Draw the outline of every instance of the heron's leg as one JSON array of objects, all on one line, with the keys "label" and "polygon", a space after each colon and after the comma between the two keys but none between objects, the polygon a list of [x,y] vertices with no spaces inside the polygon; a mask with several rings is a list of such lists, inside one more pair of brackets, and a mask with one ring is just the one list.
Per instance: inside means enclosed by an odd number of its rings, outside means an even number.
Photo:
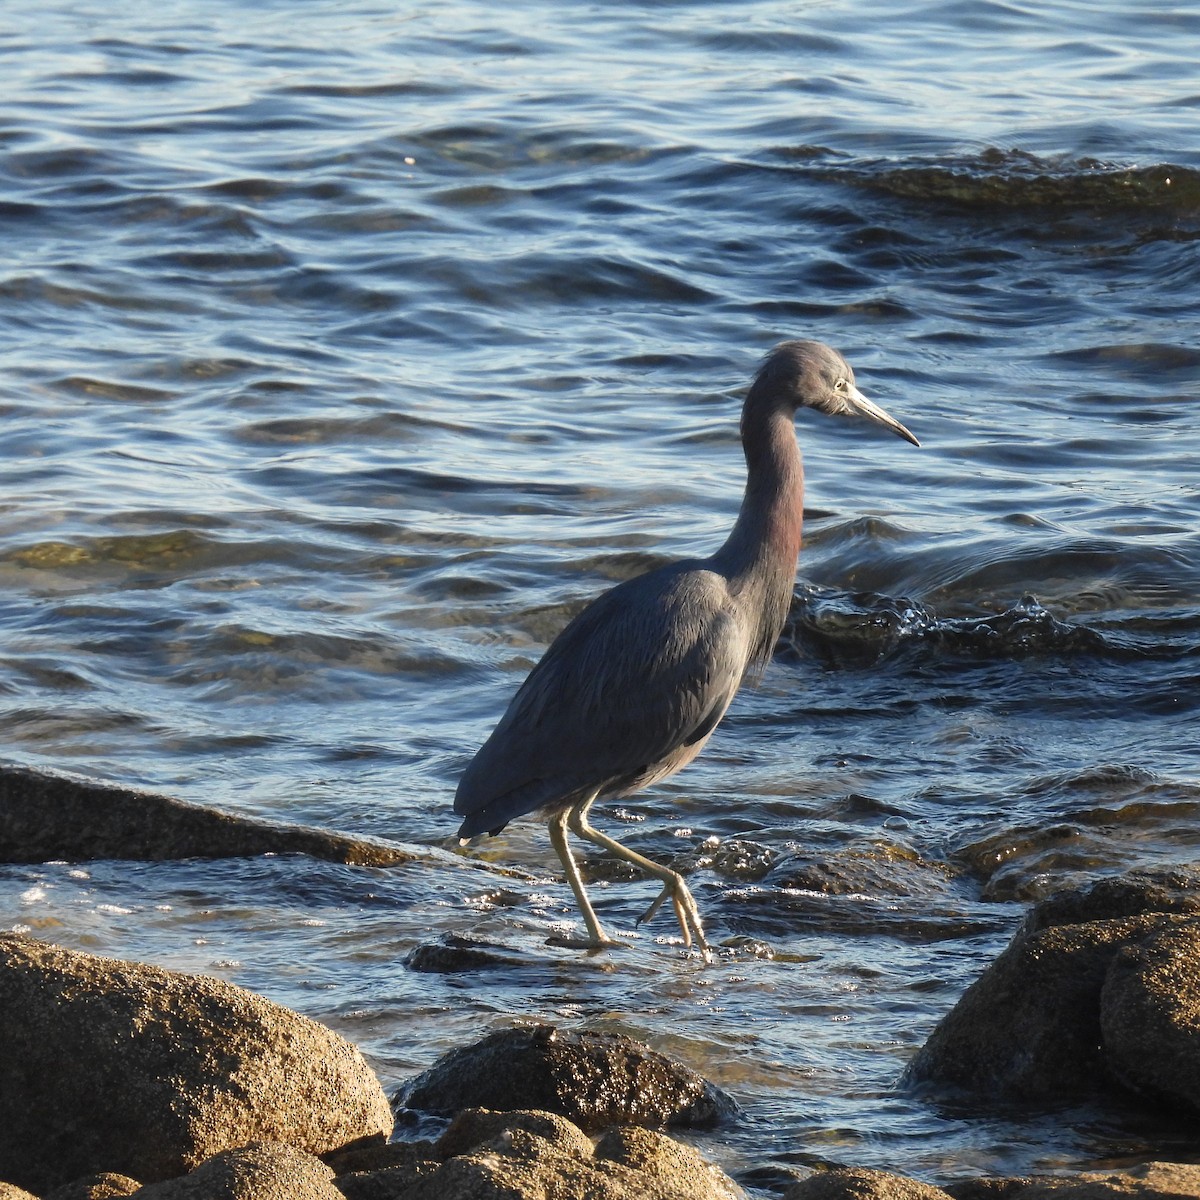
[{"label": "heron's leg", "polygon": [[698,908],[683,878],[678,872],[654,862],[623,845],[615,839],[595,829],[587,820],[588,811],[595,800],[595,796],[567,811],[570,828],[580,837],[606,849],[618,857],[638,867],[664,884],[663,891],[650,907],[642,920],[647,919],[655,913],[667,897],[671,898],[686,947],[690,946],[694,939],[700,949],[708,955],[709,947],[704,935]]},{"label": "heron's leg", "polygon": [[553,814],[548,822],[551,844],[563,865],[567,880],[572,890],[588,931],[587,942],[580,942],[576,940],[562,939],[566,944],[596,948],[616,944],[602,929],[587,895],[576,863],[566,839],[567,824],[571,809],[566,809]]}]

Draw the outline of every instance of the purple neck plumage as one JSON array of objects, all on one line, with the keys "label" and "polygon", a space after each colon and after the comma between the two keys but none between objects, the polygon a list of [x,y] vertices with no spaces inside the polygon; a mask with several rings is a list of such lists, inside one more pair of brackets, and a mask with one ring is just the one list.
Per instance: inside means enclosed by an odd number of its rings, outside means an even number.
[{"label": "purple neck plumage", "polygon": [[794,428],[794,400],[781,398],[778,389],[768,386],[760,376],[751,388],[742,412],[741,433],[747,464],[747,485],[738,518],[727,540],[712,558],[712,566],[729,580],[730,593],[738,599],[740,609],[752,623],[748,666],[761,669],[769,660],[789,611],[801,541],[803,508],[803,468]]}]

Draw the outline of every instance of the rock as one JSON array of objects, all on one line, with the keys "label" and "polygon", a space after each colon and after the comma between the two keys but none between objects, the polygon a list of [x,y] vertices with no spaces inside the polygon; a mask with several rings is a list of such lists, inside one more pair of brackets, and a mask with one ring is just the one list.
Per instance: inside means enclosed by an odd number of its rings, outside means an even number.
[{"label": "rock", "polygon": [[12,933],[0,936],[0,1163],[10,1181],[39,1193],[98,1171],[120,1172],[150,1183],[187,1172],[218,1152],[259,1140],[281,1142],[315,1154],[333,1151],[365,1136],[387,1134],[393,1125],[382,1088],[356,1048],[326,1027],[236,986],[218,980],[77,953]]},{"label": "rock", "polygon": [[460,1113],[435,1145],[434,1156],[441,1160],[469,1153],[475,1148],[502,1140],[516,1130],[523,1130],[565,1153],[590,1158],[593,1152],[593,1142],[577,1125],[556,1113],[532,1110],[508,1112],[495,1112],[484,1109],[469,1109]]},{"label": "rock", "polygon": [[959,907],[944,903],[950,887],[950,872],[946,865],[925,860],[905,845],[881,838],[872,842],[820,852],[804,850],[781,856],[755,886],[729,889],[720,897],[726,922],[739,932],[767,938],[793,936],[797,929],[819,931],[825,935],[853,937],[885,930],[888,936],[922,942],[955,936],[966,925]]},{"label": "rock", "polygon": [[1173,1105],[1200,1111],[1200,920],[1167,927],[1137,945],[1125,947],[1112,964],[1102,992],[1100,1014],[1106,1061],[1119,1080],[1134,1091]]},{"label": "rock", "polygon": [[100,859],[159,860],[185,858],[215,858],[295,853],[346,864],[390,866],[416,859],[416,853],[393,846],[306,827],[255,820],[188,803],[161,794],[102,783],[73,776],[4,765],[0,769],[0,861],[14,863]]},{"label": "rock", "polygon": [[944,1190],[955,1200],[1010,1200],[1020,1190],[1034,1182],[1030,1177],[968,1177],[947,1183]]},{"label": "rock", "polygon": [[926,899],[947,893],[948,869],[943,865],[925,861],[907,847],[880,841],[868,848],[849,848],[833,851],[822,857],[806,854],[789,855],[773,868],[765,880],[768,885],[783,889],[807,891],[829,896],[919,896]]},{"label": "rock", "polygon": [[345,1200],[393,1200],[406,1194],[408,1188],[426,1176],[438,1170],[441,1164],[435,1160],[420,1158],[415,1156],[403,1161],[397,1161],[393,1165],[338,1176],[337,1184]]},{"label": "rock", "polygon": [[782,1200],[962,1200],[1193,1200],[1200,1195],[1200,1165],[1152,1162],[1114,1173],[1090,1172],[1076,1175],[1011,1178],[983,1178],[960,1180],[944,1189],[885,1172],[860,1168],[821,1171],[791,1186]]},{"label": "rock", "polygon": [[981,881],[980,900],[993,903],[1029,902],[1043,899],[1051,885],[1049,881],[1071,874],[1081,861],[1097,860],[1101,843],[1094,833],[1070,821],[1051,822],[1039,821],[1032,824],[1013,827],[1005,826],[979,839],[957,847],[953,858]]},{"label": "rock", "polygon": [[1085,888],[1070,889],[1057,893],[1034,905],[1022,925],[1023,932],[1030,933],[1052,926],[1142,915],[1148,913],[1200,913],[1200,873],[1185,867],[1154,871],[1133,871],[1121,876],[1103,878]]},{"label": "rock", "polygon": [[625,1200],[627,1196],[606,1187],[585,1164],[537,1144],[536,1139],[526,1138],[521,1144],[507,1146],[504,1153],[487,1151],[451,1159],[432,1174],[424,1177],[388,1200],[547,1200],[549,1196],[584,1197],[594,1200]]},{"label": "rock", "polygon": [[10,1183],[0,1182],[0,1200],[38,1200],[38,1198],[31,1193]]},{"label": "rock", "polygon": [[346,1200],[335,1184],[333,1171],[317,1158],[287,1145],[268,1143],[256,1143],[241,1148],[223,1151],[209,1158],[187,1175],[146,1186],[137,1193],[138,1200]]},{"label": "rock", "polygon": [[707,869],[724,879],[746,883],[758,882],[771,870],[776,861],[776,852],[766,845],[747,839],[730,838],[725,840],[707,839],[695,852],[695,867]]},{"label": "rock", "polygon": [[1100,995],[1109,967],[1122,946],[1186,918],[1151,912],[1141,916],[1048,927],[1031,934],[1020,933],[971,986],[933,1032],[906,1070],[906,1082],[948,1085],[987,1096],[1033,1102],[1094,1092],[1108,1078],[1101,1046]]},{"label": "rock", "polygon": [[791,1185],[782,1200],[950,1200],[949,1194],[938,1187],[907,1177],[869,1168],[836,1168],[819,1171]]},{"label": "rock", "polygon": [[1118,1172],[1090,1172],[1069,1176],[1058,1176],[1010,1181],[1020,1186],[1005,1194],[1005,1200],[1193,1200],[1200,1195],[1200,1165],[1165,1162],[1149,1162]]},{"label": "rock", "polygon": [[994,1098],[1038,1102],[1079,1096],[1120,1085],[1157,1100],[1200,1112],[1200,874],[1189,868],[1133,872],[1060,893],[1034,906],[1007,949],[984,972],[937,1027],[906,1072],[907,1082],[948,1085]]},{"label": "rock", "polygon": [[434,1142],[426,1140],[408,1141],[358,1145],[321,1156],[323,1161],[332,1168],[337,1176],[389,1169],[435,1158]]},{"label": "rock", "polygon": [[405,961],[409,969],[421,973],[448,974],[487,969],[512,970],[522,965],[526,960],[501,945],[466,935],[452,933],[444,935],[438,942],[423,943],[410,952]]},{"label": "rock", "polygon": [[424,1073],[409,1082],[393,1097],[396,1106],[448,1115],[471,1107],[497,1110],[538,1109],[561,1114],[590,1132],[615,1124],[711,1126],[735,1112],[737,1106],[729,1096],[689,1068],[622,1034],[561,1031],[549,1024],[500,1030],[472,1045],[446,1054]]},{"label": "rock", "polygon": [[116,1198],[131,1196],[141,1188],[141,1183],[127,1176],[108,1172],[104,1172],[76,1180],[52,1191],[44,1200],[116,1200]]},{"label": "rock", "polygon": [[700,1200],[705,1196],[717,1200],[737,1200],[744,1195],[741,1188],[720,1169],[707,1161],[694,1149],[656,1130],[635,1126],[613,1128],[601,1138],[595,1147],[594,1156],[602,1168],[607,1162],[638,1174],[630,1190],[631,1197],[679,1197],[683,1200]]},{"label": "rock", "polygon": [[[444,1137],[443,1149],[454,1151],[435,1170],[391,1192],[345,1192],[353,1200],[493,1200],[548,1200],[554,1198],[586,1197],[590,1200],[744,1200],[744,1194],[730,1178],[691,1149],[656,1131],[633,1126],[609,1132],[594,1149],[583,1131],[555,1114],[526,1111],[496,1113],[478,1110],[462,1114]],[[354,1189],[367,1182],[352,1176]],[[348,1179],[338,1181],[346,1189]]]}]

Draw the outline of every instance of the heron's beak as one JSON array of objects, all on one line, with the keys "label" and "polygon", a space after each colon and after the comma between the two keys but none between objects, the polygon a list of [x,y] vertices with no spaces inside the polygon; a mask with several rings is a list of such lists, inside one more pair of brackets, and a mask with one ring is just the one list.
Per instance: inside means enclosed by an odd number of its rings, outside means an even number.
[{"label": "heron's beak", "polygon": [[903,438],[915,446],[920,446],[918,439],[902,424],[865,396],[855,387],[851,386],[846,396],[849,414],[861,416],[890,430]]}]

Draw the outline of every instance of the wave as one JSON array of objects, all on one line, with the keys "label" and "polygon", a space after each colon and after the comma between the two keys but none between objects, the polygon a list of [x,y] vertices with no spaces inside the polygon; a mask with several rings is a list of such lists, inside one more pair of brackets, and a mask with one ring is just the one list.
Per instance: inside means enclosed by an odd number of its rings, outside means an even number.
[{"label": "wave", "polygon": [[838,162],[833,152],[817,147],[775,148],[772,156],[787,160],[792,170],[908,199],[943,203],[993,214],[997,211],[1051,210],[1062,213],[1150,211],[1187,215],[1200,214],[1200,171],[1175,164],[1124,165],[1093,158],[1067,155],[1044,157],[1017,149],[987,148],[979,153],[897,163],[894,159]]},{"label": "wave", "polygon": [[780,643],[785,654],[813,658],[835,667],[866,667],[905,654],[986,661],[1086,657],[1120,661],[1200,655],[1200,611],[1170,621],[1170,636],[1164,639],[1157,623],[1140,613],[1103,630],[1053,615],[1030,593],[1000,612],[979,616],[940,617],[933,608],[913,600],[870,593],[851,594],[803,585],[799,587]]}]

